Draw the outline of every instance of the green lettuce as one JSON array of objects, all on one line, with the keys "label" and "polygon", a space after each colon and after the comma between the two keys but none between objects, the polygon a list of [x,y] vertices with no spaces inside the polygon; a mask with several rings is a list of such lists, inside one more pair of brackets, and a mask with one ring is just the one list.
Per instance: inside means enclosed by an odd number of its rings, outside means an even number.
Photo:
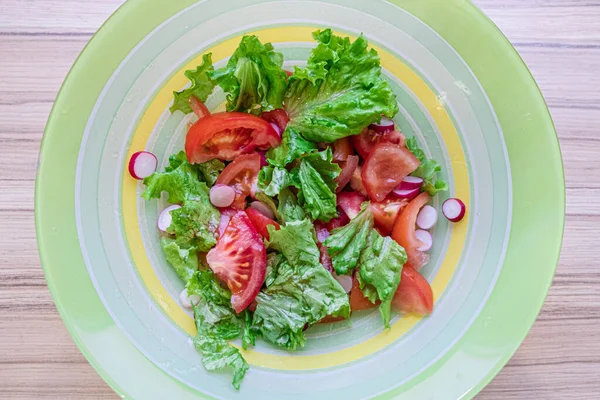
[{"label": "green lettuce", "polygon": [[214,186],[219,175],[225,167],[225,165],[222,161],[217,159],[214,159],[209,161],[202,163],[196,165],[199,171],[200,176],[205,183],[210,187]]},{"label": "green lettuce", "polygon": [[323,176],[320,169],[317,169],[308,159],[303,159],[300,163],[298,174],[301,189],[299,193],[300,203],[307,212],[315,219],[328,222],[331,219],[337,217],[337,211],[335,189],[335,182],[333,190],[325,180],[328,176]]},{"label": "green lettuce", "polygon": [[382,115],[392,117],[399,111],[395,96],[387,82],[381,76],[380,58],[374,49],[368,49],[368,42],[362,35],[352,43],[349,38],[335,36],[330,29],[314,32],[313,37],[318,41],[318,45],[312,51],[305,68],[296,68],[289,80],[289,84],[284,100],[290,120],[287,130],[295,130],[309,141],[330,143],[343,137],[359,134],[366,126],[380,120]]},{"label": "green lettuce", "polygon": [[210,73],[215,70],[212,64],[212,54],[208,53],[203,56],[202,64],[194,70],[188,70],[184,73],[191,83],[190,87],[179,92],[175,91],[173,92],[174,98],[173,105],[169,108],[172,113],[178,110],[186,114],[193,112],[189,102],[189,101],[192,96],[197,97],[201,102],[206,102],[207,98],[212,92],[215,86],[214,80],[210,77]]},{"label": "green lettuce", "polygon": [[284,93],[287,87],[287,75],[282,68],[283,62],[283,55],[275,51],[271,43],[262,44],[256,36],[244,36],[238,47],[229,60],[226,67],[214,71],[209,74],[227,94],[227,111],[234,111],[247,112],[259,116],[262,112],[284,107],[282,102]]},{"label": "green lettuce", "polygon": [[175,240],[164,236],[161,240],[161,246],[164,252],[167,261],[174,269],[180,278],[185,282],[189,281],[198,269],[199,264],[197,252],[199,251],[195,247],[181,248]]},{"label": "green lettuce", "polygon": [[439,191],[448,191],[448,185],[444,180],[436,179],[436,173],[442,170],[437,161],[427,158],[423,150],[419,146],[415,137],[407,138],[406,144],[407,148],[418,158],[421,163],[420,166],[410,175],[422,178],[424,182],[421,189],[432,196],[436,195]]},{"label": "green lettuce", "polygon": [[345,226],[332,230],[330,236],[322,243],[326,246],[331,257],[333,267],[338,275],[342,275],[349,274],[357,265],[362,252],[368,245],[368,239],[373,229],[374,223],[374,218],[372,212],[369,208],[367,203],[363,203],[360,213]]},{"label": "green lettuce", "polygon": [[377,231],[372,230],[370,234],[366,245],[362,251],[359,261],[359,279],[361,289],[367,298],[373,303],[377,300],[381,300],[380,311],[385,328],[389,328],[391,316],[391,302],[400,282],[402,267],[406,263],[407,257],[405,250],[396,242],[389,237],[382,237]]},{"label": "green lettuce", "polygon": [[277,210],[280,217],[281,222],[285,224],[294,221],[300,221],[304,219],[306,215],[302,207],[298,203],[296,195],[288,188],[285,188],[280,191],[278,198],[278,206]]},{"label": "green lettuce", "polygon": [[279,230],[269,228],[270,239],[268,249],[277,251],[281,256],[270,256],[271,270],[268,276],[268,286],[259,293],[256,299],[257,305],[253,320],[253,328],[257,330],[265,340],[290,350],[294,350],[305,345],[304,327],[317,322],[328,315],[349,317],[350,309],[348,297],[343,288],[320,263],[320,254],[317,246],[313,224],[308,220],[290,222]]},{"label": "green lettuce", "polygon": [[317,150],[317,145],[304,139],[294,128],[288,127],[282,135],[282,139],[281,143],[278,147],[270,149],[266,154],[266,156],[268,163],[276,167],[284,168],[285,166],[301,156],[305,155]]}]

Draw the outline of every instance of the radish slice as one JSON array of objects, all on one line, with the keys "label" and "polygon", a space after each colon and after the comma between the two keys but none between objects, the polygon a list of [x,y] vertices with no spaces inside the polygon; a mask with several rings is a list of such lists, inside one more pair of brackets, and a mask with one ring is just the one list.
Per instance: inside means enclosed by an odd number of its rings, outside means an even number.
[{"label": "radish slice", "polygon": [[420,211],[417,217],[416,222],[417,226],[422,229],[428,230],[435,226],[437,222],[438,217],[438,213],[436,209],[431,206],[425,205]]},{"label": "radish slice", "polygon": [[231,187],[226,185],[220,184],[215,184],[210,190],[210,200],[213,205],[220,208],[229,206],[233,203],[236,194],[235,190]]},{"label": "radish slice", "polygon": [[452,222],[458,222],[462,220],[465,214],[466,210],[465,204],[461,200],[457,198],[449,198],[443,203],[442,207],[442,211],[445,217]]},{"label": "radish slice", "polygon": [[415,233],[416,238],[424,244],[418,248],[416,249],[423,252],[427,251],[431,249],[433,243],[433,239],[431,234],[428,231],[424,230],[416,230]]},{"label": "radish slice", "polygon": [[188,295],[187,289],[185,288],[184,288],[179,297],[180,297],[180,301],[182,305],[186,308],[191,309],[193,303],[193,305],[197,305],[200,301],[200,297],[196,294]]},{"label": "radish slice", "polygon": [[270,124],[279,136],[281,137],[282,131],[281,133],[281,129],[277,124],[273,123],[270,123]]},{"label": "radish slice", "polygon": [[421,187],[424,181],[422,178],[411,176],[406,176],[402,181],[398,187],[399,190],[406,190],[417,189]]},{"label": "radish slice", "polygon": [[171,205],[163,210],[160,214],[158,218],[157,225],[159,230],[165,233],[171,224],[172,220],[171,211],[181,208],[181,206],[177,205]]},{"label": "radish slice", "polygon": [[268,165],[268,163],[266,157],[266,152],[263,151],[259,151],[258,153],[260,157],[260,166],[261,168]]},{"label": "radish slice", "polygon": [[343,275],[338,275],[334,273],[332,273],[333,277],[337,280],[345,291],[346,293],[350,293],[352,289],[353,284],[353,280],[351,276]]},{"label": "radish slice", "polygon": [[397,197],[407,199],[411,199],[415,197],[419,194],[420,190],[419,188],[412,189],[406,190],[402,190],[398,188],[397,188],[392,191],[392,194],[396,196]]},{"label": "radish slice", "polygon": [[275,217],[273,211],[265,204],[259,201],[255,201],[250,204],[250,208],[251,207],[260,212],[260,213],[273,220]]},{"label": "radish slice", "polygon": [[380,121],[379,123],[375,123],[370,125],[369,128],[370,129],[374,130],[380,133],[385,133],[391,131],[393,131],[395,126],[394,121],[389,118],[383,116]]},{"label": "radish slice", "polygon": [[155,155],[149,152],[145,151],[140,151],[133,154],[130,160],[128,169],[132,177],[136,179],[141,180],[151,175],[155,172],[157,167],[158,161]]}]

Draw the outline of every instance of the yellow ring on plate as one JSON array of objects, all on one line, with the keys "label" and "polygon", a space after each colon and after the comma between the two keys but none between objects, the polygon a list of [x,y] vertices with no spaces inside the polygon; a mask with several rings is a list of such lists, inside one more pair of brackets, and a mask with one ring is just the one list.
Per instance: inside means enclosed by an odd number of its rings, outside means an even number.
[{"label": "yellow ring on plate", "polygon": [[[383,49],[373,46],[380,55],[382,67],[389,71],[405,84],[426,108],[441,132],[451,158],[457,197],[461,198],[468,209],[470,204],[469,181],[465,158],[458,135],[445,109],[439,106],[438,99],[423,80],[406,65]],[[255,350],[242,351],[245,358],[252,365],[269,368],[288,370],[305,370],[325,368],[348,363],[373,353],[395,341],[419,321],[421,317],[407,316],[398,321],[388,330],[364,342],[348,348],[331,353],[315,355],[278,355],[261,353]],[[144,283],[154,299],[174,322],[191,335],[195,335],[196,331],[193,320],[166,291],[154,271],[146,253],[139,228],[136,192],[137,182],[128,178],[128,173],[125,169],[123,183],[122,202],[124,229],[135,265]],[[172,88],[182,88],[188,82],[182,71],[194,68],[201,63],[201,55],[187,64],[167,82],[153,100],[143,115],[131,141],[128,158],[138,149],[144,148],[161,114],[169,105],[172,99]],[[451,238],[446,256],[438,273],[431,284],[435,300],[442,293],[453,275],[465,243],[468,224],[468,215],[462,223],[453,226]],[[306,42],[316,28],[306,27],[286,27],[265,29],[254,32],[263,42]],[[213,53],[213,58],[215,62],[230,56],[236,50],[242,35],[224,41],[208,51]]]}]

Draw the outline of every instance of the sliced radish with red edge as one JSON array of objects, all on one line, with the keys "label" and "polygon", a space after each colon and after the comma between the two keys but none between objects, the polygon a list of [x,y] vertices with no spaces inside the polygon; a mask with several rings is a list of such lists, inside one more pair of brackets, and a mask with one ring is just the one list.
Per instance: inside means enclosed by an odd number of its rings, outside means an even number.
[{"label": "sliced radish with red edge", "polygon": [[442,207],[442,211],[445,217],[452,222],[458,222],[462,220],[465,214],[466,210],[465,204],[461,200],[457,198],[449,198],[443,203]]},{"label": "sliced radish with red edge", "polygon": [[158,218],[157,225],[159,230],[165,233],[171,224],[172,220],[171,212],[182,207],[179,205],[171,205],[163,210],[160,214]]},{"label": "sliced radish with red edge", "polygon": [[417,217],[416,221],[416,225],[421,229],[428,230],[434,227],[437,222],[438,217],[438,213],[436,209],[429,205],[425,205],[420,211]]},{"label": "sliced radish with red edge", "polygon": [[379,122],[370,125],[369,128],[374,130],[380,133],[385,133],[391,131],[393,131],[395,126],[394,121],[387,117],[383,116]]},{"label": "sliced radish with red edge", "polygon": [[136,179],[141,180],[151,175],[155,172],[157,167],[158,161],[155,155],[149,152],[145,151],[140,151],[133,154],[130,160],[128,169],[131,176]]},{"label": "sliced radish with red edge", "polygon": [[352,289],[353,284],[353,280],[351,276],[345,275],[338,275],[333,272],[333,277],[337,280],[345,291],[346,293],[350,293]]},{"label": "sliced radish with red edge", "polygon": [[404,190],[402,190],[397,188],[392,191],[393,195],[400,198],[407,199],[411,199],[415,197],[419,194],[420,190],[419,188]]},{"label": "sliced radish with red edge", "polygon": [[417,189],[421,187],[424,181],[422,178],[411,176],[406,176],[402,181],[398,187],[399,190],[406,190]]},{"label": "sliced radish with red edge", "polygon": [[234,189],[230,186],[222,184],[215,184],[210,190],[210,200],[213,205],[220,208],[228,207],[232,204],[235,199],[236,193]]},{"label": "sliced radish with red edge", "polygon": [[416,230],[415,233],[416,238],[424,244],[416,249],[423,252],[430,250],[432,246],[433,242],[433,240],[432,236],[428,231],[424,230]]},{"label": "sliced radish with red edge", "polygon": [[254,201],[250,204],[250,208],[251,207],[267,217],[273,220],[275,219],[275,216],[272,210],[265,204],[260,201]]}]

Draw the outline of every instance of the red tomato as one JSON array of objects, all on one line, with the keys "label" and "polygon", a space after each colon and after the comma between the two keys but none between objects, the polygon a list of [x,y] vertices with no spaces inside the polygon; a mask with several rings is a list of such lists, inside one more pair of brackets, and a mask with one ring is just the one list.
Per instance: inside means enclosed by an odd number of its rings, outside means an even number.
[{"label": "red tomato", "polygon": [[351,155],[347,157],[346,161],[340,162],[341,171],[339,175],[335,180],[338,186],[336,191],[339,192],[349,183],[358,165],[359,160],[358,156]]},{"label": "red tomato", "polygon": [[220,223],[218,229],[218,234],[220,238],[224,233],[231,219],[237,212],[238,211],[232,208],[222,208],[224,209],[220,209],[221,216],[220,217]]},{"label": "red tomato", "polygon": [[203,102],[202,102],[197,98],[195,96],[191,96],[189,100],[190,105],[193,111],[197,116],[200,119],[211,114],[210,112]]},{"label": "red tomato", "polygon": [[332,230],[347,225],[350,220],[346,213],[339,207],[338,206],[337,211],[338,217],[331,219],[327,224],[327,230],[330,231]]},{"label": "red tomato", "polygon": [[263,112],[260,117],[266,121],[270,123],[275,123],[280,129],[282,133],[285,130],[289,121],[288,114],[282,109],[277,109],[267,112]]},{"label": "red tomato", "polygon": [[362,171],[362,182],[370,198],[375,201],[383,201],[391,191],[399,185],[402,180],[412,172],[420,165],[420,161],[408,150],[397,145],[389,143],[380,143],[374,146],[363,166]]},{"label": "red tomato", "polygon": [[216,246],[208,252],[206,259],[208,264],[215,274],[226,284],[232,293],[231,302],[235,311],[239,313],[251,304],[257,295],[265,279],[266,267],[266,251],[262,239],[252,224],[245,212],[239,211],[232,217],[224,233],[219,239]]},{"label": "red tomato", "polygon": [[346,318],[342,316],[334,317],[330,315],[329,315],[317,322],[320,323],[330,323],[342,321],[347,319]]},{"label": "red tomato", "polygon": [[364,187],[362,180],[362,167],[358,166],[355,170],[351,178],[350,182],[351,188],[366,197],[367,193]]},{"label": "red tomato", "polygon": [[373,303],[364,296],[360,288],[358,280],[355,275],[353,278],[353,285],[350,294],[350,306],[352,311],[357,311],[364,310],[376,307],[380,304],[380,301]]},{"label": "red tomato", "polygon": [[406,251],[408,258],[407,264],[418,270],[422,266],[427,262],[428,258],[427,254],[417,249],[424,244],[415,236],[415,225],[417,216],[421,208],[431,200],[427,193],[421,193],[408,204],[396,219],[392,233],[392,238],[402,246]]},{"label": "red tomato", "polygon": [[383,236],[389,236],[393,229],[397,217],[403,208],[408,204],[408,200],[404,199],[400,199],[389,197],[381,202],[370,202],[370,208],[374,216],[375,223],[385,235]]},{"label": "red tomato", "polygon": [[280,229],[280,225],[276,222],[266,216],[252,207],[249,207],[245,210],[248,217],[257,231],[265,238],[269,241],[268,225],[273,225],[277,231]]},{"label": "red tomato", "polygon": [[216,158],[223,160],[233,160],[243,154],[250,153],[256,149],[263,150],[279,145],[280,137],[271,125],[266,121],[258,117],[249,114],[238,112],[223,112],[210,115],[200,119],[190,127],[186,137],[185,152],[190,163],[201,163]]},{"label": "red tomato", "polygon": [[421,274],[411,267],[405,265],[402,271],[401,280],[397,290],[392,300],[392,306],[397,310],[404,313],[412,313],[420,315],[426,315],[431,314],[433,307],[433,295],[431,287],[427,280]]},{"label": "red tomato", "polygon": [[293,73],[293,72],[286,70],[284,70],[284,71],[289,78]]},{"label": "red tomato", "polygon": [[354,154],[353,148],[349,138],[345,136],[345,138],[340,139],[333,143],[333,160],[339,162],[345,161],[349,156]]},{"label": "red tomato", "polygon": [[320,252],[320,262],[328,271],[333,272],[333,268],[331,258],[328,252],[327,247],[321,244],[328,238],[330,234],[326,224],[320,221],[315,221],[315,229],[319,248]]},{"label": "red tomato", "polygon": [[342,209],[349,218],[352,219],[357,216],[360,211],[361,205],[367,199],[359,193],[355,192],[347,192],[343,191],[345,192],[340,192],[337,196],[337,203],[338,207]]},{"label": "red tomato", "polygon": [[232,186],[236,192],[236,196],[232,207],[243,211],[246,207],[246,196],[255,194],[258,175],[261,163],[260,154],[254,153],[240,156],[226,167],[217,178],[216,184],[222,184]]},{"label": "red tomato", "polygon": [[367,128],[360,134],[352,137],[351,138],[354,149],[358,152],[360,156],[366,159],[369,154],[375,145],[381,142],[393,143],[405,147],[406,137],[400,132],[396,130],[384,133],[380,133],[374,130]]}]

